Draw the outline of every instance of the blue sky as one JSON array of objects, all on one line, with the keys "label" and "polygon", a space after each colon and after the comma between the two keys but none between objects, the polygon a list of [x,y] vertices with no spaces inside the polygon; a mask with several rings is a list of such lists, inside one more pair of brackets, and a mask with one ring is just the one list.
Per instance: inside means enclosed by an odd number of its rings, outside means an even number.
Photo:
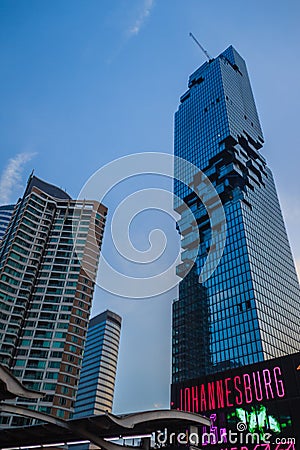
[{"label": "blue sky", "polygon": [[[0,0],[0,99],[0,147],[1,151],[0,200],[4,202],[15,201],[22,191],[30,171],[34,168],[37,176],[64,188],[76,198],[85,182],[100,167],[116,158],[133,153],[151,151],[173,153],[173,116],[180,96],[186,89],[188,76],[206,59],[188,35],[191,30],[214,57],[232,43],[246,60],[266,141],[262,151],[274,173],[294,255],[300,267],[300,205],[299,148],[300,62],[298,57],[300,37],[300,7],[297,1],[274,2],[269,0],[245,2],[235,0],[207,2],[196,0],[67,0],[61,1],[17,0]],[[97,289],[93,312],[98,313],[107,307],[123,315],[123,327],[115,405],[115,411],[119,412],[169,406],[171,302],[176,295],[176,290],[150,300],[127,300],[118,298]],[[149,230],[144,230],[140,221],[141,233],[135,236],[137,244],[143,246],[143,241]],[[114,196],[106,205],[112,209],[118,202]],[[109,248],[104,242],[104,251]]]}]

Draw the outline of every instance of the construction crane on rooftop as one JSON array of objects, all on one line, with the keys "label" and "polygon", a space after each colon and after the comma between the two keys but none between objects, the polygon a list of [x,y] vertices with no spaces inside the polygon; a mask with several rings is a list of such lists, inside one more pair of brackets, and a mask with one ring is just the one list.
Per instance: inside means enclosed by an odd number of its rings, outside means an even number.
[{"label": "construction crane on rooftop", "polygon": [[189,35],[195,42],[200,48],[207,58],[209,62],[210,61],[213,60],[213,59],[204,48],[199,42],[194,35],[190,32]]}]

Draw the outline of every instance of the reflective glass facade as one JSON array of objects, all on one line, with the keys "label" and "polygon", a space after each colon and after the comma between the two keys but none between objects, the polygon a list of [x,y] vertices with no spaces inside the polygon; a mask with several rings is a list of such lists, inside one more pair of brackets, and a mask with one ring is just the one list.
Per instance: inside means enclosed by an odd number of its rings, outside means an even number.
[{"label": "reflective glass facade", "polygon": [[4,205],[0,206],[0,243],[4,235],[14,210],[15,205]]},{"label": "reflective glass facade", "polygon": [[[184,201],[194,213],[200,238],[200,245],[194,237],[194,223],[186,224],[182,215],[182,263],[178,268],[178,275],[184,276],[184,267],[190,265],[195,256],[196,261],[191,271],[181,282],[179,288],[179,299],[173,303],[173,382],[178,382],[215,372],[289,354],[300,350],[299,338],[300,332],[300,293],[298,280],[272,175],[260,151],[264,142],[245,63],[233,47],[229,47],[217,58],[205,63],[189,77],[189,90],[181,97],[181,103],[175,115],[175,134],[174,151],[175,155],[186,159],[194,164],[209,177],[220,197],[226,214],[226,243],[223,255],[217,268],[207,281],[199,286],[198,279],[211,246],[211,231],[207,211],[188,187],[175,181],[174,193]],[[196,177],[189,182],[197,188]]]},{"label": "reflective glass facade", "polygon": [[[73,412],[92,300],[107,209],[97,202],[85,200],[80,202],[73,200],[63,191],[31,175],[24,195],[16,205],[6,233],[0,247],[0,362],[9,368],[16,377],[28,388],[41,391],[46,394],[42,399],[34,400],[19,398],[11,402],[65,419]],[[13,417],[3,414],[0,418],[0,423],[14,425],[30,424],[30,420],[19,416]]]},{"label": "reflective glass facade", "polygon": [[78,391],[75,406],[74,418],[78,418],[112,411],[113,399],[118,356],[121,327],[121,317],[114,313],[108,310],[91,319],[89,325],[85,347]]}]

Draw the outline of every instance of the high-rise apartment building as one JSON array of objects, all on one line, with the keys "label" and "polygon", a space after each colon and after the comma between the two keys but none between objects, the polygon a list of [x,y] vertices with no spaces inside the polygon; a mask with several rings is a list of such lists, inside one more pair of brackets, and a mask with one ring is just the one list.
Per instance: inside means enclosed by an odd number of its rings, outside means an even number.
[{"label": "high-rise apartment building", "polygon": [[[46,394],[43,399],[28,402],[24,399],[17,399],[17,404],[29,407],[67,420],[73,412],[93,294],[107,209],[96,201],[83,200],[79,201],[72,200],[66,192],[31,175],[23,197],[17,202],[7,231],[0,247],[0,362],[8,367],[12,372],[26,387],[42,391]],[[2,423],[13,425],[28,424],[28,418],[1,416]]]},{"label": "high-rise apartment building", "polygon": [[[207,210],[192,191],[180,182],[175,182],[174,193],[187,204],[194,214],[195,222],[188,224],[182,221],[182,263],[178,268],[178,274],[183,275],[196,257],[192,270],[179,284],[179,299],[173,303],[173,344],[172,348],[173,366],[172,375],[174,383],[219,371],[281,356],[299,351],[300,323],[299,319],[300,301],[299,284],[271,171],[260,151],[264,141],[245,62],[231,45],[218,57],[206,62],[189,77],[188,91],[179,99],[181,103],[175,115],[175,155],[191,162],[207,175],[218,193],[225,211],[227,231],[224,253],[215,271],[204,283],[199,284],[199,276],[211,247],[211,229]],[[199,231],[200,246],[197,241],[195,230]],[[189,181],[197,187],[196,177]]]},{"label": "high-rise apartment building", "polygon": [[0,208],[0,242],[1,242],[6,230],[12,215],[15,205],[11,204],[9,205],[1,205]]},{"label": "high-rise apartment building", "polygon": [[112,411],[119,346],[122,317],[108,310],[91,318],[88,329],[78,390],[75,406],[74,418],[78,418]]}]

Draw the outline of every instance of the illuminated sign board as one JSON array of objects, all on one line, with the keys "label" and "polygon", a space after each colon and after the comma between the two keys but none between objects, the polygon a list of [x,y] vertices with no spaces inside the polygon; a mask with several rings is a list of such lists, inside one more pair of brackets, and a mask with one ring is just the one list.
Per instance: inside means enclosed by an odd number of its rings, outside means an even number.
[{"label": "illuminated sign board", "polygon": [[[206,450],[210,448],[219,448],[223,450],[296,450],[296,440],[300,450],[300,373],[299,369],[300,361],[300,353],[229,370],[183,383],[172,384],[171,397],[171,408],[197,413],[210,417],[212,424],[210,431],[203,428],[202,433],[208,432],[215,434],[215,442],[202,440],[202,447]],[[230,441],[230,431],[238,433],[238,443]],[[246,433],[255,435],[256,439],[249,444],[250,435],[245,443],[243,439]],[[270,435],[270,439],[266,439],[266,434]]]},{"label": "illuminated sign board", "polygon": [[180,389],[180,400],[179,409],[198,413],[227,407],[239,406],[245,403],[250,404],[266,400],[285,397],[285,387],[282,379],[281,368],[276,366],[271,370],[267,369],[259,370],[232,377],[221,378],[218,380],[191,386]]}]

